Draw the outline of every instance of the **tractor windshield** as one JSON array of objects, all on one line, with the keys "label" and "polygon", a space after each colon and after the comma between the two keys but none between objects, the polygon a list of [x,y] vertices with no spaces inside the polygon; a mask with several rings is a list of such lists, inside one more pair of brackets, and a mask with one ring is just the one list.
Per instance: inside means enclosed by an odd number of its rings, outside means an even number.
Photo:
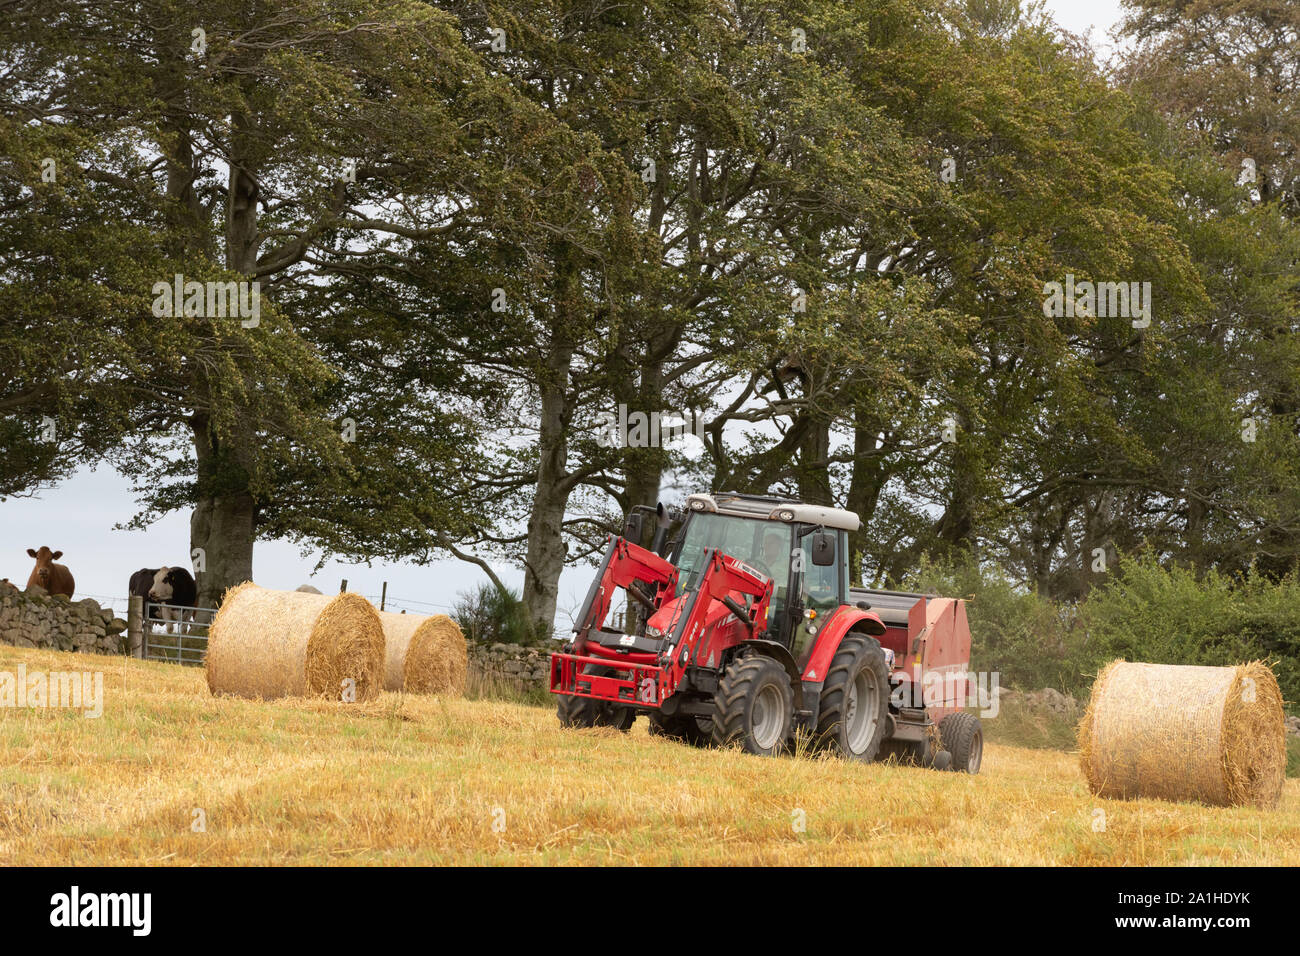
[{"label": "tractor windshield", "polygon": [[774,582],[773,597],[769,605],[769,622],[777,623],[784,608],[790,575],[790,558],[793,547],[793,527],[779,522],[712,513],[693,512],[688,520],[675,563],[679,570],[680,587],[685,591],[693,588],[698,580],[706,549],[717,549],[771,577]]}]

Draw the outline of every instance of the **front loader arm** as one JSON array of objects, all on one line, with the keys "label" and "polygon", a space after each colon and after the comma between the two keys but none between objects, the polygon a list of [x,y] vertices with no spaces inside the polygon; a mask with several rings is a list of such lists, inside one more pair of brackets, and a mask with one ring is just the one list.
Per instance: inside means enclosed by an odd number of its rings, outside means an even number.
[{"label": "front loader arm", "polygon": [[596,577],[578,616],[574,629],[573,653],[582,654],[586,651],[588,638],[592,630],[600,630],[603,626],[616,589],[623,588],[636,600],[645,605],[653,607],[659,593],[667,593],[670,597],[677,586],[677,569],[658,555],[621,537],[611,537]]},{"label": "front loader arm", "polygon": [[[686,601],[685,610],[668,636],[661,664],[660,698],[671,694],[681,681],[687,666],[693,661],[708,665],[715,648],[713,639],[719,626],[709,627],[714,601],[726,607],[749,638],[766,630],[768,609],[774,585],[770,578],[718,550],[705,551],[703,570],[696,588]],[[746,608],[735,598],[737,594],[750,599]]]},{"label": "front loader arm", "polygon": [[[655,710],[681,685],[689,665],[697,661],[707,667],[712,656],[738,643],[734,631],[739,628],[747,639],[764,631],[774,583],[766,576],[718,550],[707,549],[698,582],[690,592],[677,597],[678,569],[657,555],[621,538],[614,538],[607,549],[597,577],[578,616],[573,645],[569,651],[551,654],[551,691]],[[600,645],[599,635],[614,592],[617,587],[642,590],[641,597],[659,609],[670,603],[677,608],[672,624],[666,628],[658,652],[609,649]]]}]

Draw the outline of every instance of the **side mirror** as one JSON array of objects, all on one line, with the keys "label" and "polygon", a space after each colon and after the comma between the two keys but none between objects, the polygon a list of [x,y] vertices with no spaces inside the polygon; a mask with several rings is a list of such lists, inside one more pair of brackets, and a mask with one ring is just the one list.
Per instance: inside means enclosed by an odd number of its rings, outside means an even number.
[{"label": "side mirror", "polygon": [[821,567],[831,566],[835,564],[835,536],[829,532],[822,531],[814,533],[812,540],[811,557],[813,565]]},{"label": "side mirror", "polygon": [[639,512],[633,512],[626,517],[624,529],[623,537],[636,544],[641,544],[644,527],[644,516]]}]

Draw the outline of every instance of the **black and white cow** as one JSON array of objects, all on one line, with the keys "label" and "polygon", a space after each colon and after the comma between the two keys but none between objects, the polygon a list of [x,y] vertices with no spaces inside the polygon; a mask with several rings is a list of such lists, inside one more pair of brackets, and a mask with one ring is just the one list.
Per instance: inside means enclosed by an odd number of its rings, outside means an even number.
[{"label": "black and white cow", "polygon": [[159,569],[142,568],[131,575],[128,593],[130,597],[141,597],[146,603],[149,599],[149,593]]},{"label": "black and white cow", "polygon": [[[141,569],[133,574],[130,580],[130,595],[141,597],[154,605],[173,605],[190,608],[195,605],[197,598],[196,584],[191,574],[184,567],[163,567],[156,569]],[[170,607],[158,607],[155,612],[156,619],[167,622],[165,630],[172,633],[172,622],[189,622],[194,620],[194,610],[177,610]],[[187,633],[188,629],[182,626],[180,630]]]}]

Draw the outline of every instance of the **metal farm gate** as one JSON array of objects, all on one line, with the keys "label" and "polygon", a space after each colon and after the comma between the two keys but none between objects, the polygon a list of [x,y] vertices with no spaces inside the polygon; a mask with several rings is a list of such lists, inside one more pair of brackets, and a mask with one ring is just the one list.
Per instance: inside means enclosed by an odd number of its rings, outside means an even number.
[{"label": "metal farm gate", "polygon": [[208,643],[208,630],[216,609],[152,603],[139,598],[132,598],[128,616],[128,627],[133,655],[150,660],[201,666],[205,661]]}]

